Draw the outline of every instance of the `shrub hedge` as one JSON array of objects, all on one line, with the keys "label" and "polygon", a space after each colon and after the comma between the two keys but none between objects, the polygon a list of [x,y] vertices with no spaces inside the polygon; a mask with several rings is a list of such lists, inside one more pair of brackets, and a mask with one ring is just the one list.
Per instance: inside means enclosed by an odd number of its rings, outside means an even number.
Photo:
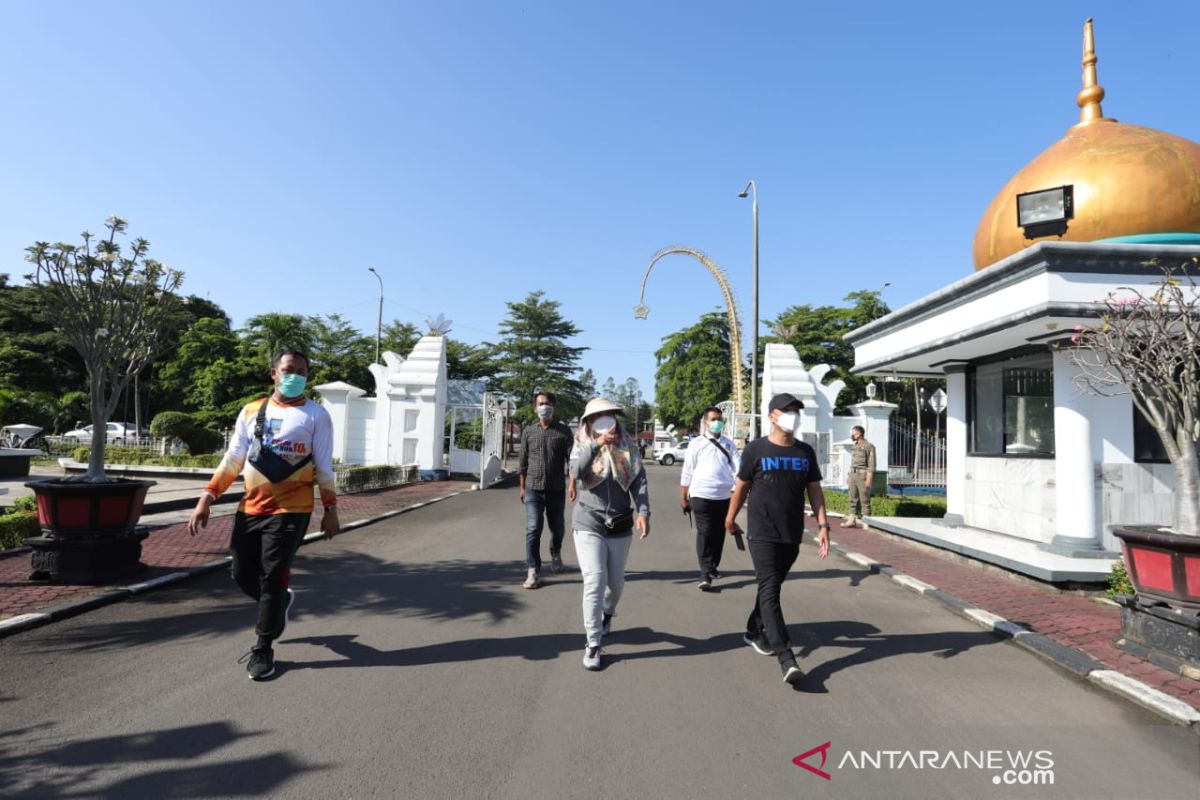
[{"label": "shrub hedge", "polygon": [[[210,453],[198,455],[177,454],[161,455],[145,449],[133,448],[107,447],[106,452],[106,463],[126,465],[189,467],[213,469],[220,463],[223,453]],[[73,451],[72,456],[75,460],[86,463],[90,456],[90,447],[79,447]]]},{"label": "shrub hedge", "polygon": [[17,499],[13,506],[2,509],[4,513],[0,514],[0,549],[5,549],[21,546],[26,538],[40,535],[40,528],[35,510],[37,501],[32,497],[23,497]]},{"label": "shrub hedge", "polygon": [[1118,560],[1112,565],[1107,584],[1106,594],[1111,600],[1122,595],[1131,596],[1135,595],[1135,590],[1127,573],[1123,560]]},{"label": "shrub hedge", "polygon": [[[919,518],[942,517],[946,512],[946,502],[944,498],[935,497],[873,496],[871,500],[871,515],[885,517],[912,517]],[[826,489],[824,493],[828,511],[844,514],[849,513],[849,495],[841,491]]]},{"label": "shrub hedge", "polygon": [[220,434],[199,425],[193,417],[184,412],[169,412],[158,413],[151,422],[150,429],[152,436],[163,438],[173,438],[182,441],[192,455],[207,454],[219,449],[223,443],[223,438]]}]

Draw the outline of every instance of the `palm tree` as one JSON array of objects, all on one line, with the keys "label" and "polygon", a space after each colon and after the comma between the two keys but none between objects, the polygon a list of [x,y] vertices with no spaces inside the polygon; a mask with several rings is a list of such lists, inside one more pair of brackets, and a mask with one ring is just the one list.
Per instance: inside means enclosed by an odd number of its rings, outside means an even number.
[{"label": "palm tree", "polygon": [[285,349],[293,349],[307,352],[311,349],[312,336],[308,323],[302,315],[276,312],[268,312],[250,318],[241,332],[245,342],[252,352],[270,364],[279,351]]}]

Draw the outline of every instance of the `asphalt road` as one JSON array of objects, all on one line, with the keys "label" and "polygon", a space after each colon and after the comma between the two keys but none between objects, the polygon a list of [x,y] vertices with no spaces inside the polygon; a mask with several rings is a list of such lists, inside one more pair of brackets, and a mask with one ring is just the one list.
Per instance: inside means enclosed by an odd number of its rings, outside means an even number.
[{"label": "asphalt road", "polygon": [[223,572],[0,641],[0,795],[7,797],[568,798],[812,797],[819,798],[1197,798],[1200,794],[1200,738],[1066,674],[892,583],[834,555],[822,563],[807,542],[784,594],[784,609],[808,679],[799,691],[782,684],[775,660],[754,654],[740,639],[754,590],[748,557],[728,548],[719,592],[697,592],[692,536],[675,503],[679,468],[651,467],[654,532],[632,546],[627,589],[606,647],[607,667],[597,674],[583,670],[579,578],[568,537],[568,571],[537,591],[522,590],[523,514],[513,487],[461,496],[301,550],[296,567],[297,607],[278,652],[281,672],[269,683],[251,683],[237,660],[252,644],[253,609]]}]

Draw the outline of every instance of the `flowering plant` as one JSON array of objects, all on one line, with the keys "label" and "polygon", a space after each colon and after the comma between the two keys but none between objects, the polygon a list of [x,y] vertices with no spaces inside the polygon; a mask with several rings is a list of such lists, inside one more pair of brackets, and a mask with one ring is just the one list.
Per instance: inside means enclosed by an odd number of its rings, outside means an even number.
[{"label": "flowering plant", "polygon": [[146,367],[162,346],[176,299],[174,293],[182,282],[182,273],[148,257],[149,242],[138,237],[127,250],[115,238],[126,231],[126,220],[113,216],[106,219],[107,237],[97,237],[85,230],[80,244],[37,242],[26,249],[26,259],[36,270],[26,278],[44,289],[55,327],[65,334],[84,361],[88,373],[92,426],[92,444],[86,481],[104,481],[104,455],[107,442],[106,425],[129,382]]}]

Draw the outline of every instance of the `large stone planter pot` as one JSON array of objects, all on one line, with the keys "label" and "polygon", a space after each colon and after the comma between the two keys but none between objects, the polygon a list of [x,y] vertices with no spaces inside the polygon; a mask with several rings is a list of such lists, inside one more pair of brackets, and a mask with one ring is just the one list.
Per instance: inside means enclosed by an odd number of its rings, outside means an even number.
[{"label": "large stone planter pot", "polygon": [[1136,590],[1138,597],[1144,601],[1157,602],[1191,613],[1200,613],[1200,536],[1187,536],[1164,532],[1154,526],[1122,526],[1113,528],[1113,534],[1121,540],[1127,572]]},{"label": "large stone planter pot", "polygon": [[125,479],[102,482],[88,482],[75,479],[48,479],[25,483],[35,494],[42,535],[25,540],[32,550],[30,580],[46,580],[58,583],[101,584],[144,569],[140,561],[141,543],[148,534],[145,529],[137,527],[146,495],[154,481]]}]

